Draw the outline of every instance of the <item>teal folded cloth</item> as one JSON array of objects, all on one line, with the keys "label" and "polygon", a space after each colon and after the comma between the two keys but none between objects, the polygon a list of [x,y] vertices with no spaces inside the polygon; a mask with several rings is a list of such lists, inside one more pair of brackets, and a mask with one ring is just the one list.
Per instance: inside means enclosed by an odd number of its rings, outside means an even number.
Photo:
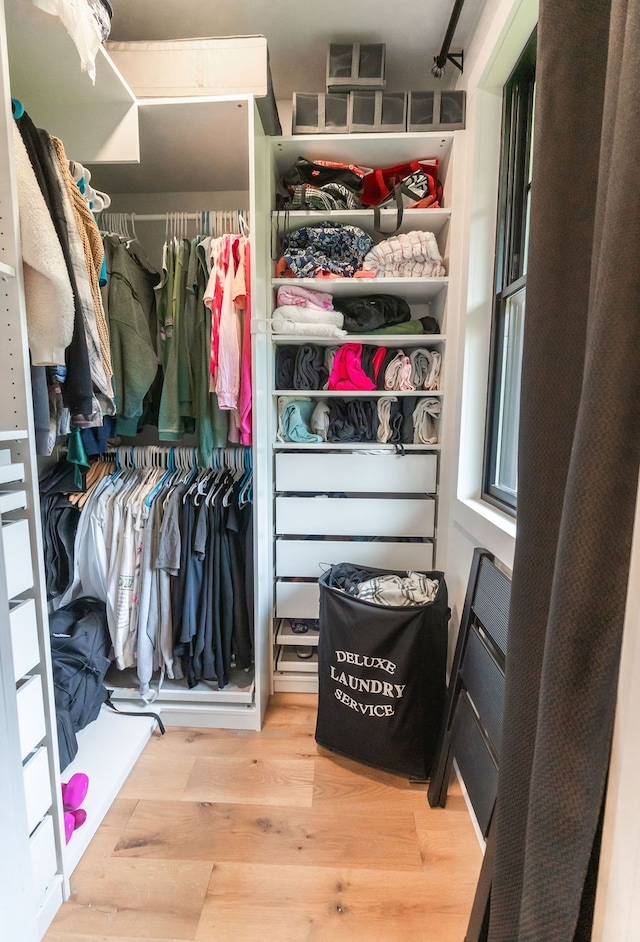
[{"label": "teal folded cloth", "polygon": [[321,435],[313,434],[310,430],[311,417],[316,404],[314,400],[304,397],[297,398],[279,397],[278,402],[278,432],[277,437],[279,441],[286,441],[302,443],[322,442]]}]

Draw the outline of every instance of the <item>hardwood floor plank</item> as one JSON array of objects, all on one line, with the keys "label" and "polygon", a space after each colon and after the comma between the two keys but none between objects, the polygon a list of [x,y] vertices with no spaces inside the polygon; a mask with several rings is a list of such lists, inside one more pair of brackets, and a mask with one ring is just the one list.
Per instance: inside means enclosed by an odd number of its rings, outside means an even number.
[{"label": "hardwood floor plank", "polygon": [[122,797],[122,789],[114,801],[103,819],[102,824],[104,826],[117,828],[118,827],[122,828],[126,826],[134,810],[138,800],[134,798],[126,798]]},{"label": "hardwood floor plank", "polygon": [[[142,857],[167,860],[182,859],[286,864],[294,860],[298,866],[342,866],[405,870],[422,869],[422,860],[417,843],[413,814],[400,811],[340,814],[304,809],[206,803],[140,801],[114,850],[114,856]],[[172,825],[169,829],[166,824],[170,819]]]},{"label": "hardwood floor plank", "polygon": [[274,805],[285,807],[311,807],[313,795],[314,760],[274,758],[270,759],[217,757],[219,758],[201,758],[196,760],[182,796],[184,800],[203,802],[218,802],[231,804]]},{"label": "hardwood floor plank", "polygon": [[180,860],[170,862],[144,859],[115,860],[105,856],[98,865],[94,859],[87,865],[83,860],[73,875],[74,893],[56,916],[47,942],[57,935],[66,940],[87,932],[101,935],[110,940],[128,937],[147,940],[154,937],[194,940],[212,871],[212,862]]},{"label": "hardwood floor plank", "polygon": [[472,902],[482,861],[482,853],[468,814],[462,811],[456,812],[447,809],[430,809],[431,813],[415,813],[416,831],[424,868],[441,885],[445,882],[445,887],[453,882],[459,886],[466,886],[470,892],[469,907]]},{"label": "hardwood floor plank", "polygon": [[161,742],[150,741],[146,748],[144,755],[155,755],[164,760],[167,754],[177,758],[212,758],[220,756],[227,757],[273,758],[277,756],[286,757],[315,758],[318,754],[319,748],[316,744],[312,732],[299,726],[291,728],[280,726],[258,732],[249,730],[237,730],[168,729]]},{"label": "hardwood floor plank", "polygon": [[317,712],[317,696],[312,694],[288,693],[276,693],[271,697],[262,728],[267,730],[284,726],[288,728],[299,725],[305,726],[311,731],[315,731],[315,727]]},{"label": "hardwood floor plank", "polygon": [[181,800],[193,769],[196,762],[196,757],[174,756],[169,764],[165,755],[155,751],[143,753],[125,782],[120,792],[120,796],[125,799],[139,799],[141,798],[174,801]]},{"label": "hardwood floor plank", "polygon": [[72,896],[58,914],[44,942],[330,942],[460,942],[464,937],[482,857],[458,782],[451,781],[446,809],[430,809],[424,786],[358,764],[317,746],[314,740],[316,697],[281,693],[272,699],[263,731],[233,730],[168,729],[166,737],[152,738],[71,878]]},{"label": "hardwood floor plank", "polygon": [[306,940],[356,940],[402,942],[412,939],[440,942],[461,942],[467,922],[467,896],[454,893],[451,898],[435,893],[426,874],[398,872],[390,874],[373,870],[236,864],[224,864],[214,867],[195,942],[218,942],[223,939],[243,942],[258,939],[276,942],[300,942]]},{"label": "hardwood floor plank", "polygon": [[407,780],[391,774],[366,767],[345,758],[326,753],[316,761],[313,804],[314,808],[327,811],[332,809],[337,812],[341,809],[368,808],[380,807],[421,811],[427,804],[426,787],[411,785]]}]

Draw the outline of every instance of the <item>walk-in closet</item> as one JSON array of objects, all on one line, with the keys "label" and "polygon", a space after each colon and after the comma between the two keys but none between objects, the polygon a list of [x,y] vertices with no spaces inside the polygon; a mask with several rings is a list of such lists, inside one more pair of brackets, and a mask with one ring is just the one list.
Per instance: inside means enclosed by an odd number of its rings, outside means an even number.
[{"label": "walk-in closet", "polygon": [[632,259],[639,245],[634,181],[637,16],[623,0],[595,0],[589,11],[546,0],[412,0],[392,11],[380,0],[296,11],[281,0],[0,0],[0,831],[0,942],[171,942],[422,939],[438,942],[637,942],[638,931],[638,619],[637,420],[637,331],[628,314],[640,304]]}]

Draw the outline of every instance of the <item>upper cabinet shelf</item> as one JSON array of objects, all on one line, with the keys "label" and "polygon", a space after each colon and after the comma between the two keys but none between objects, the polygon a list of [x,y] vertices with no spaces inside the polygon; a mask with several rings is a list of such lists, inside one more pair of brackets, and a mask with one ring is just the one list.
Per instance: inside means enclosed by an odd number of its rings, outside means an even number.
[{"label": "upper cabinet shelf", "polygon": [[300,155],[312,160],[323,159],[358,164],[363,167],[385,167],[420,158],[437,158],[446,165],[454,138],[454,132],[422,132],[424,133],[380,134],[297,135],[273,138],[273,151],[277,174],[283,175]]},{"label": "upper cabinet shelf", "polygon": [[[330,212],[312,211],[282,211],[273,213],[274,228],[281,234],[328,219],[339,224],[356,226],[373,235],[378,239],[384,239],[394,234],[397,216],[397,208],[389,209],[384,208],[380,210],[381,232],[374,230],[374,209],[346,210],[335,210]],[[451,217],[450,209],[406,209],[398,232],[409,232],[413,230],[431,231],[438,237]]]},{"label": "upper cabinet shelf", "polygon": [[81,162],[135,162],[139,160],[137,109],[135,96],[103,48],[98,51],[96,62],[96,81],[94,85],[87,73],[82,71],[79,54],[71,38],[59,19],[36,8],[30,0],[11,0],[5,7],[12,97],[20,99],[34,122],[62,139],[69,156]]},{"label": "upper cabinet shelf", "polygon": [[448,285],[448,277],[433,277],[417,278],[407,277],[403,278],[340,278],[330,279],[272,278],[272,286],[276,288],[285,285],[295,285],[304,288],[327,292],[337,296],[355,296],[384,293],[400,295],[409,301],[420,303],[427,303],[439,295]]}]

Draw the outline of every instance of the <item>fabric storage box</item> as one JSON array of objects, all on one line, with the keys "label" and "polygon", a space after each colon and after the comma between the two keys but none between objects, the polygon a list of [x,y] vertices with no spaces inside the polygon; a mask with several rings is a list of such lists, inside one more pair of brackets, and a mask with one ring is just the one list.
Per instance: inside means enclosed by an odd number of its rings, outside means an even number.
[{"label": "fabric storage box", "polygon": [[349,98],[349,132],[382,132],[397,133],[406,131],[407,94],[403,92],[351,91]]},{"label": "fabric storage box", "polygon": [[408,93],[407,126],[407,131],[448,130],[464,129],[465,125],[465,113],[466,95],[465,91],[447,90],[445,91],[420,91]]},{"label": "fabric storage box", "polygon": [[372,90],[383,90],[386,84],[385,73],[386,44],[363,44],[357,43],[331,43],[328,48],[326,74],[326,86],[327,92],[365,88]]},{"label": "fabric storage box", "polygon": [[320,627],[318,643],[318,711],[315,737],[318,744],[350,758],[392,773],[423,781],[428,777],[435,754],[445,701],[448,610],[447,589],[443,573],[436,571],[422,574],[439,583],[433,600],[424,604],[387,605],[358,598],[341,588],[345,579],[360,581],[387,575],[403,577],[407,572],[357,567],[349,563],[341,563],[325,572],[319,580],[320,598]]},{"label": "fabric storage box", "polygon": [[293,93],[292,134],[337,133],[348,133],[349,97],[347,93],[330,95],[323,93]]},{"label": "fabric storage box", "polygon": [[272,136],[282,134],[272,87],[267,42],[265,36],[246,36],[158,41],[110,42],[105,44],[111,58],[138,98],[254,95],[265,133]]}]

